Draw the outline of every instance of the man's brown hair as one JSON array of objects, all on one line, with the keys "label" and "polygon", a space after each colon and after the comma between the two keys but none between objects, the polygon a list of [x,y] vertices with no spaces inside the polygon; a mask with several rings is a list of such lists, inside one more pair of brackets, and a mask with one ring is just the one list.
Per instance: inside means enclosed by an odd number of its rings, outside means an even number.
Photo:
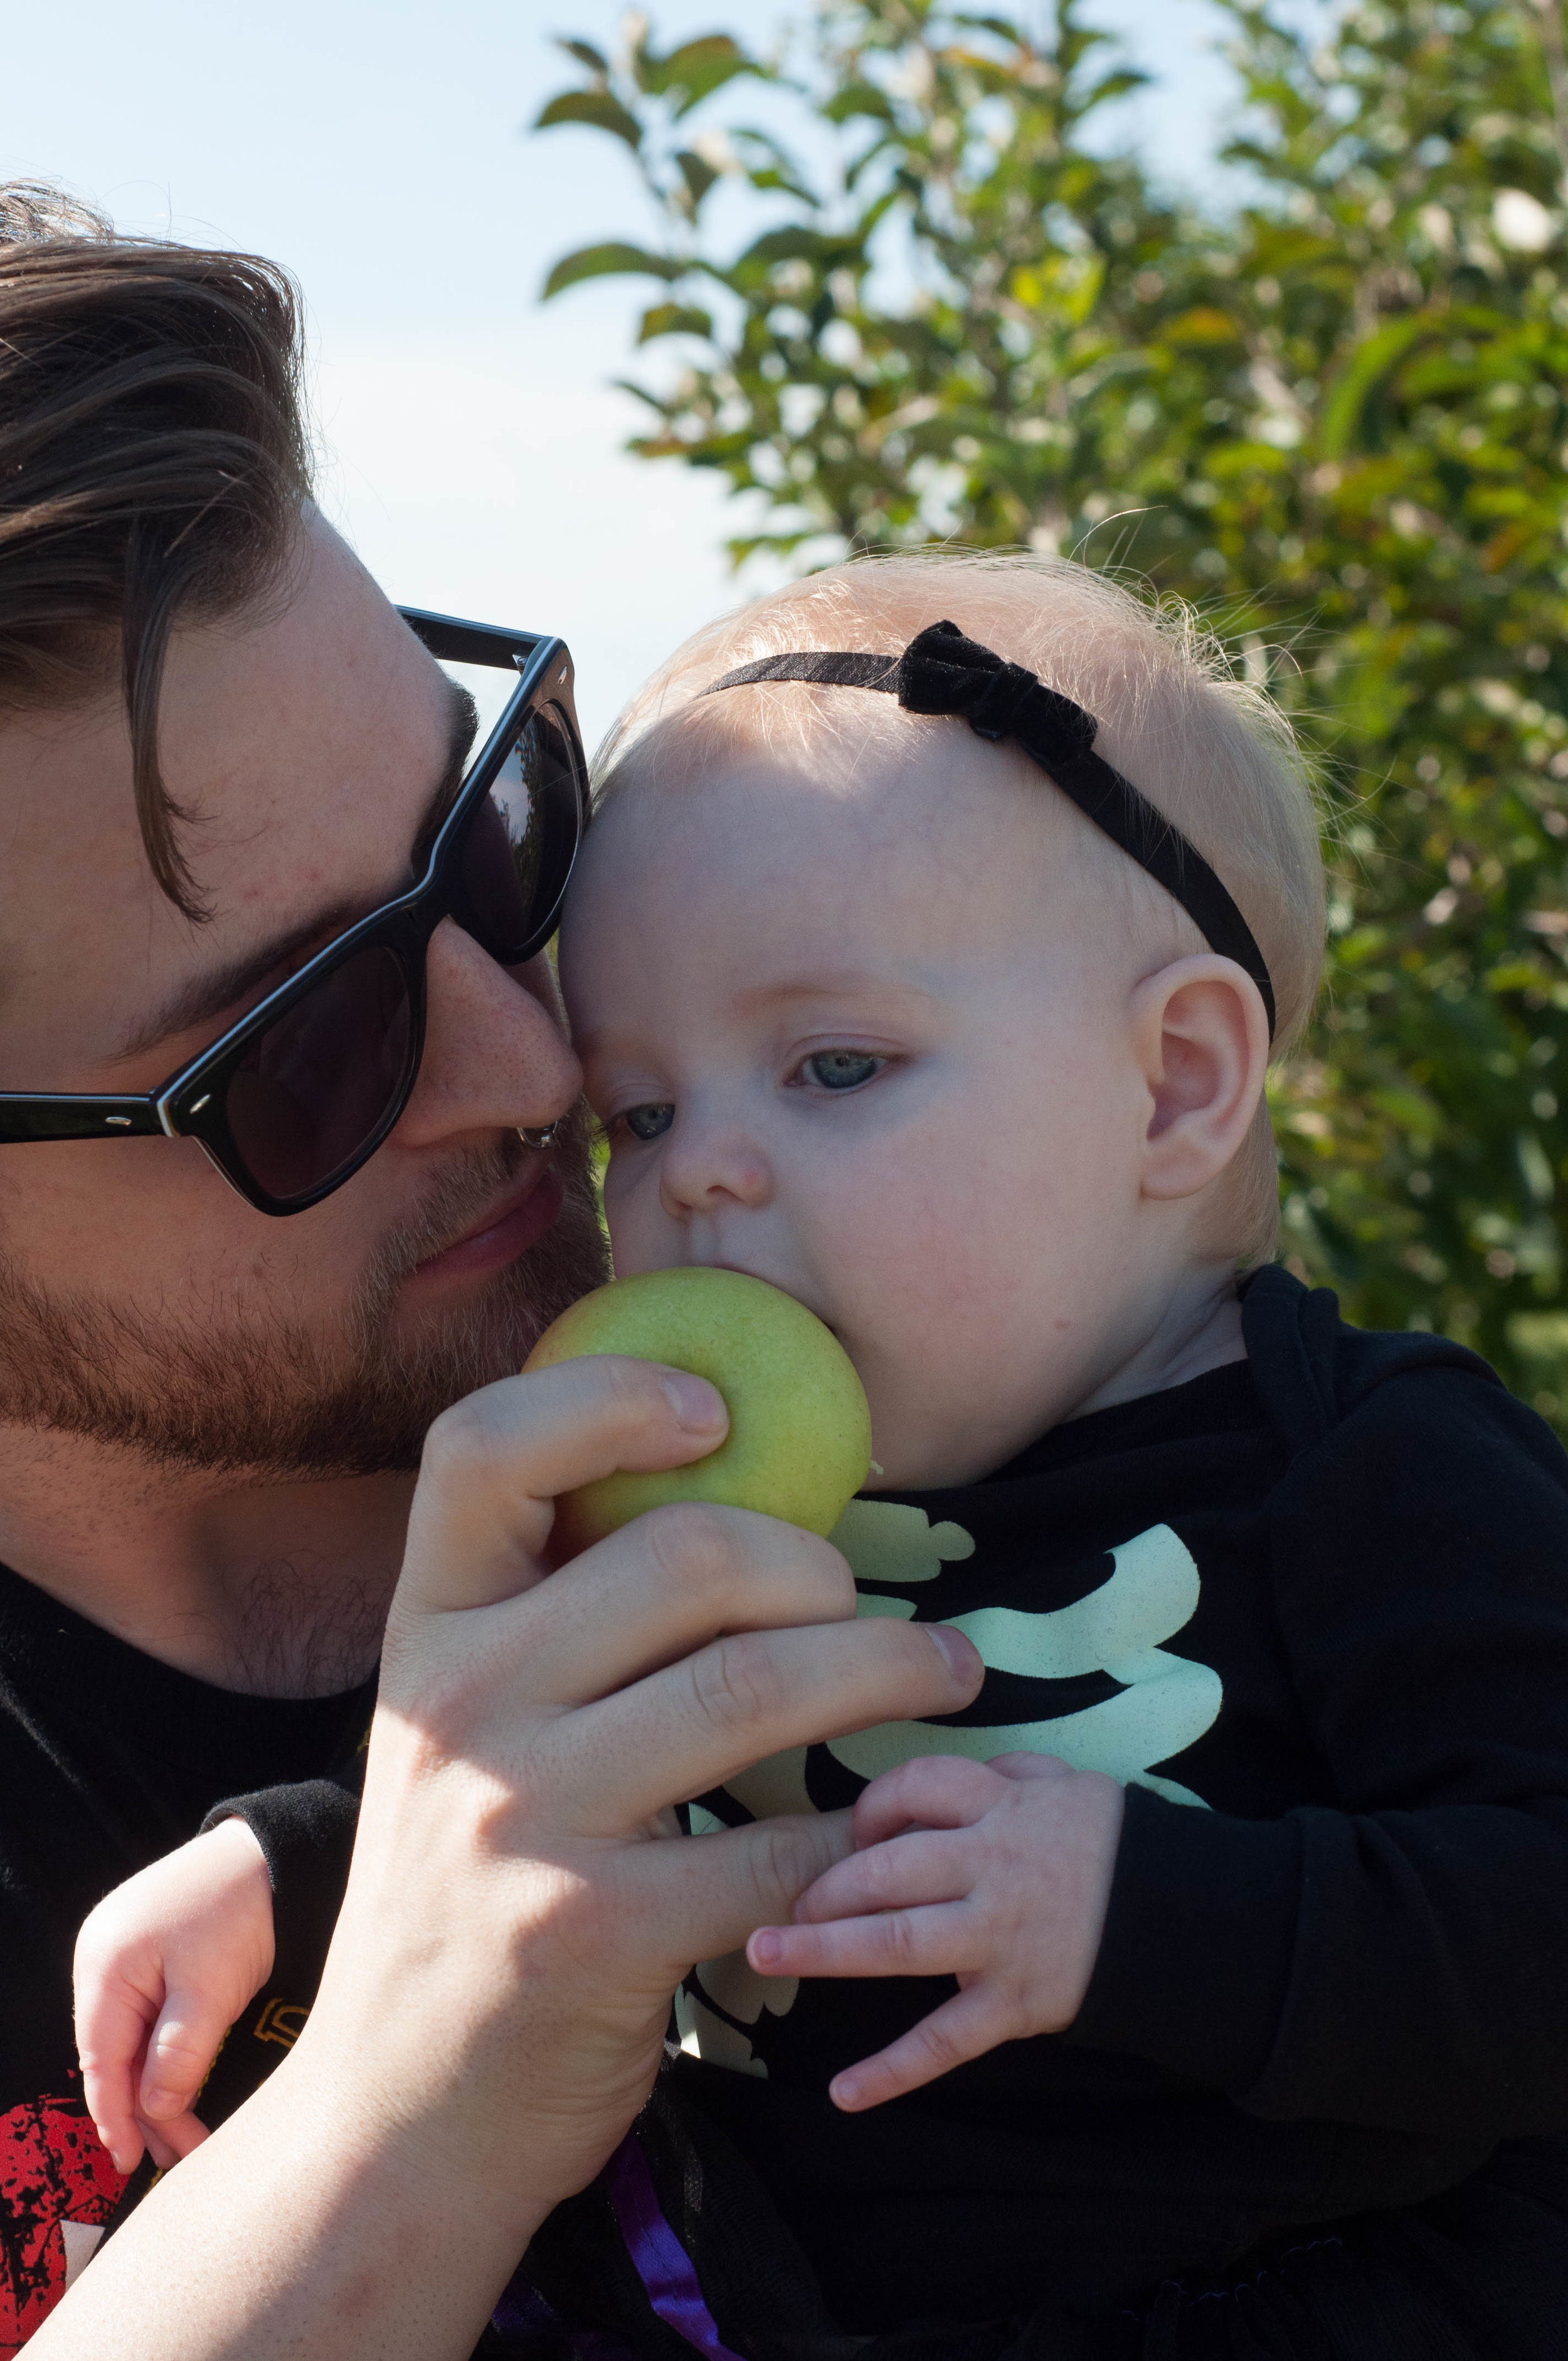
[{"label": "man's brown hair", "polygon": [[191,918],[203,916],[177,833],[184,815],[167,794],[159,764],[158,708],[164,659],[176,620],[216,620],[264,595],[283,572],[310,484],[310,452],[301,408],[302,335],[299,297],[286,272],[254,256],[117,238],[103,217],[47,186],[0,183],[0,709],[78,703],[120,683],[132,741],[137,812],[150,866],[162,890]]}]

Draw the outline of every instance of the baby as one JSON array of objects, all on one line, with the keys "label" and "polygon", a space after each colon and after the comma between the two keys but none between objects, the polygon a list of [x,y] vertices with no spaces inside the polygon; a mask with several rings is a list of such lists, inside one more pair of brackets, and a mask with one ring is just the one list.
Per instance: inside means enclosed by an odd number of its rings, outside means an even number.
[{"label": "baby", "polygon": [[[1479,1361],[1439,1337],[1360,1334],[1279,1268],[1266,1070],[1299,1035],[1319,981],[1323,891],[1311,797],[1283,719],[1225,674],[1192,630],[1081,568],[1039,558],[910,555],[852,563],[782,591],[688,642],[618,725],[561,939],[561,982],[609,1156],[604,1197],[618,1270],[729,1266],[782,1286],[829,1323],[865,1382],[879,1472],[836,1532],[867,1613],[956,1623],[988,1666],[976,1704],[945,1722],[885,1725],[767,1762],[690,1806],[695,1832],[777,1812],[853,1806],[856,1850],[738,1957],[697,1965],[679,1999],[676,2087],[746,2159],[809,2259],[839,2328],[872,2334],[916,2318],[1140,2318],[1166,2281],[1171,2320],[1223,2296],[1270,2352],[1514,2356],[1564,2299],[1508,2241],[1527,2141],[1568,2128],[1568,1461]],[[302,1806],[286,1795],[232,1817],[112,1897],[89,1923],[79,2004],[90,2104],[125,2166],[134,2108],[177,2150],[217,2037],[271,1975],[269,1809],[297,1829]],[[1369,2323],[1365,2342],[1332,2343],[1327,2322]],[[1562,2207],[1562,2172],[1530,2204]]]}]

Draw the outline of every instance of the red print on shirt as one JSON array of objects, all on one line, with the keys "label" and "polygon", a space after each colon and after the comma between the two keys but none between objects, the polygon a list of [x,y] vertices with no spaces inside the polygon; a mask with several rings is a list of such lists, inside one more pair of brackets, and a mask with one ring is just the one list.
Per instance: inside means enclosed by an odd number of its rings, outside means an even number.
[{"label": "red print on shirt", "polygon": [[90,2252],[126,2184],[98,2139],[80,2096],[40,2097],[0,2115],[0,2356],[15,2354],[38,2328]]}]

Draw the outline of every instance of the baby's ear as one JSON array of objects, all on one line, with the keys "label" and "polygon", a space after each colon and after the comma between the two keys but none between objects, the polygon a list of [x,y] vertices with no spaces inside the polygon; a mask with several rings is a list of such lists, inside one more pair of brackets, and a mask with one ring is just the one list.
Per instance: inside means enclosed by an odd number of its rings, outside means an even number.
[{"label": "baby's ear", "polygon": [[1145,1137],[1141,1192],[1145,1197],[1176,1201],[1200,1192],[1226,1168],[1245,1140],[1264,1088],[1269,1051],[1268,1022],[1257,987],[1238,964],[1212,952],[1180,959],[1142,981],[1131,1002],[1135,1046],[1148,1088],[1151,1110]]}]

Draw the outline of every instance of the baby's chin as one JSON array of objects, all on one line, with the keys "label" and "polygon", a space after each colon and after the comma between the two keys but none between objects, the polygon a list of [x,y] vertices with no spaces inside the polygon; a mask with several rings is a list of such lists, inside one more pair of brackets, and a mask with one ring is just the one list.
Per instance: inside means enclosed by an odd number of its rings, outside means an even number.
[{"label": "baby's chin", "polygon": [[864,1495],[905,1493],[937,1488],[970,1478],[950,1472],[955,1463],[950,1444],[944,1451],[929,1434],[901,1431],[903,1422],[885,1412],[879,1421],[875,1390],[867,1386],[872,1419],[873,1461],[861,1490]]},{"label": "baby's chin", "polygon": [[965,1401],[934,1401],[923,1388],[918,1412],[902,1420],[885,1400],[880,1417],[877,1389],[868,1383],[874,1463],[861,1491],[867,1494],[907,1494],[968,1488],[995,1474],[1054,1422],[1047,1411],[1036,1421],[1025,1409],[1005,1425],[996,1419],[977,1420],[973,1397]]}]

